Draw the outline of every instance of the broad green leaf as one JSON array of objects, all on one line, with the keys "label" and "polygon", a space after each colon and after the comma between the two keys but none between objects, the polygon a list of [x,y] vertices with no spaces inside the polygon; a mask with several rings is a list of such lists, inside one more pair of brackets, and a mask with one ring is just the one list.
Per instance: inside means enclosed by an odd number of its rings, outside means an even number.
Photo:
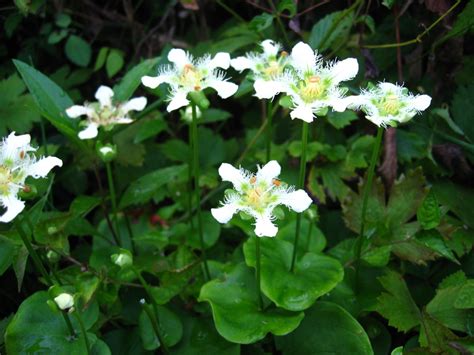
[{"label": "broad green leaf", "polygon": [[276,337],[277,348],[281,351],[283,355],[316,354],[352,354],[369,355],[374,353],[371,346],[369,339],[363,327],[349,313],[339,306],[330,302],[317,302],[314,306],[305,311],[305,317],[298,328],[295,331],[284,337]]},{"label": "broad green leaf", "polygon": [[[301,256],[307,252],[317,253],[321,252],[326,246],[326,238],[320,229],[316,226],[314,222],[310,222],[307,218],[303,218],[301,222],[301,227],[298,245],[298,256]],[[285,225],[279,230],[277,238],[294,244],[296,223],[296,219],[293,218],[289,223]]]},{"label": "broad green leaf", "polygon": [[447,246],[444,240],[442,235],[436,230],[426,230],[424,231],[420,231],[416,236],[418,241],[422,243],[427,247],[433,250],[442,256],[455,263],[459,265],[459,261],[456,258],[451,250]]},{"label": "broad green leaf", "polygon": [[75,64],[81,67],[87,67],[90,62],[92,54],[91,46],[85,40],[78,36],[74,35],[70,35],[65,45],[65,53],[69,60]]},{"label": "broad green leaf", "polygon": [[470,227],[474,229],[474,208],[472,208],[472,201],[474,201],[474,193],[473,189],[456,184],[449,180],[444,180],[433,183],[433,189],[435,194],[441,205],[448,206],[450,210],[454,213],[466,224]]},{"label": "broad green leaf", "polygon": [[135,66],[130,70],[126,73],[122,80],[113,88],[114,94],[114,99],[120,102],[125,101],[131,98],[136,89],[140,86],[141,82],[141,78],[146,75],[154,75],[153,70],[157,64],[161,57],[157,57],[146,60]]},{"label": "broad green leaf", "polygon": [[258,305],[254,274],[243,262],[233,267],[220,278],[206,283],[201,289],[199,301],[206,301],[210,303],[216,328],[220,335],[229,341],[242,344],[250,344],[262,339],[270,332],[276,335],[285,335],[297,328],[304,316],[302,312],[291,312],[276,308],[271,308],[261,311]]},{"label": "broad green leaf", "polygon": [[427,230],[432,229],[438,226],[441,220],[441,213],[438,201],[434,192],[431,189],[430,191],[423,201],[417,212],[417,219],[423,229]]},{"label": "broad green leaf", "polygon": [[[201,215],[202,221],[202,225],[203,237],[205,248],[209,248],[216,244],[219,238],[221,231],[221,225],[218,223],[216,221],[210,212],[205,212],[203,211]],[[197,231],[197,227],[198,223],[197,216],[194,216],[193,219],[194,231],[190,230],[187,232],[184,239],[187,244],[197,249],[201,248],[200,238]]]},{"label": "broad green leaf", "polygon": [[144,175],[135,181],[131,183],[129,187],[124,192],[120,202],[120,209],[135,204],[142,204],[147,202],[165,185],[177,178],[181,177],[183,180],[187,178],[187,165],[177,165],[159,169],[153,172]]},{"label": "broad green leaf", "polygon": [[[474,113],[474,103],[472,100],[474,93],[474,83],[466,86],[460,86],[455,93],[453,99],[451,106],[451,111],[452,117],[455,122],[460,128],[464,133],[471,143],[474,143],[474,127],[469,119]],[[473,8],[474,10],[474,3],[471,2]]]},{"label": "broad green leaf", "polygon": [[328,122],[337,129],[340,129],[351,124],[351,122],[357,119],[358,117],[356,113],[353,111],[348,110],[341,112],[333,111],[329,111],[327,117]]},{"label": "broad green leaf", "polygon": [[102,47],[99,51],[98,55],[97,56],[96,61],[94,65],[94,71],[96,71],[102,68],[104,65],[108,55],[110,48],[106,47]]},{"label": "broad green leaf", "polygon": [[1,81],[0,82],[0,91],[2,94],[0,97],[0,136],[6,136],[10,131],[14,131],[18,134],[27,133],[31,130],[33,123],[38,121],[41,119],[32,96],[29,94],[24,94],[26,87],[20,77],[16,73]]},{"label": "broad green leaf", "polygon": [[226,121],[233,115],[229,112],[219,109],[210,108],[210,109],[205,110],[202,114],[202,118],[197,122],[200,124],[204,124],[217,122]]},{"label": "broad green leaf", "polygon": [[218,334],[211,319],[200,317],[193,317],[187,316],[184,321],[184,328],[183,337],[179,344],[174,347],[172,351],[173,355],[198,355],[202,354],[223,355],[240,355],[240,345],[228,342]]},{"label": "broad green leaf", "polygon": [[124,61],[123,54],[122,52],[116,49],[111,49],[107,57],[105,65],[107,74],[108,77],[111,78],[121,70],[124,65]]},{"label": "broad green leaf", "polygon": [[378,279],[386,291],[381,294],[378,298],[377,312],[379,313],[388,320],[390,326],[392,326],[403,332],[407,332],[421,323],[421,315],[419,310],[413,299],[407,286],[401,275],[393,271],[387,271],[386,275],[381,277]]},{"label": "broad green leaf", "polygon": [[13,261],[13,258],[15,247],[12,241],[4,236],[0,235],[0,276],[7,270]]},{"label": "broad green leaf", "polygon": [[352,10],[345,10],[331,13],[327,15],[316,23],[312,28],[308,41],[309,45],[314,49],[318,49],[318,52],[323,52],[330,48],[334,48],[340,44],[349,34],[353,21],[354,14]]},{"label": "broad green leaf", "polygon": [[140,338],[139,331],[138,327],[133,328],[127,327],[120,328],[114,329],[106,333],[102,337],[110,348],[113,355],[148,355],[151,353],[144,349]]},{"label": "broad green leaf", "polygon": [[134,139],[134,143],[140,143],[150,138],[156,137],[158,134],[167,129],[167,124],[162,117],[158,117],[145,121],[141,124],[139,129]]},{"label": "broad green leaf", "polygon": [[444,38],[445,39],[452,37],[460,36],[462,35],[474,27],[474,2],[468,1],[465,7],[462,12],[458,15],[456,20],[450,31],[448,32]]},{"label": "broad green leaf", "polygon": [[458,309],[470,309],[474,308],[474,280],[467,280],[461,288],[454,303],[454,307]]},{"label": "broad green leaf", "polygon": [[46,76],[28,65],[18,60],[13,60],[16,67],[33,97],[42,115],[46,117],[58,130],[69,138],[82,146],[85,144],[77,138],[77,122],[67,117],[65,110],[74,104],[67,94],[58,86]]},{"label": "broad green leaf", "polygon": [[[311,307],[317,299],[332,290],[343,278],[344,273],[341,265],[337,260],[330,257],[310,252],[306,253],[296,261],[294,272],[290,272],[293,248],[293,244],[276,238],[261,238],[261,286],[263,293],[279,307],[293,311],[300,311]],[[256,237],[252,237],[244,245],[244,254],[247,265],[255,268],[256,262],[255,241]]]},{"label": "broad green leaf", "polygon": [[190,159],[191,152],[189,146],[183,141],[179,139],[168,139],[167,141],[159,146],[161,153],[167,158],[173,161],[183,162],[187,163]]},{"label": "broad green leaf", "polygon": [[[183,326],[179,317],[167,308],[163,306],[157,306],[158,327],[164,343],[169,347],[173,346],[179,342],[183,334]],[[139,324],[140,334],[145,350],[154,350],[160,347],[161,345],[154,331],[151,321],[146,312],[142,310],[139,317]],[[148,307],[151,313],[154,308],[150,305],[144,305],[144,307]]]},{"label": "broad green leaf", "polygon": [[69,209],[72,215],[77,216],[82,216],[86,215],[90,212],[96,207],[100,204],[101,200],[99,197],[91,196],[79,196],[75,198],[71,204]]},{"label": "broad green leaf", "polygon": [[423,326],[420,327],[420,331],[419,342],[422,347],[430,349],[430,354],[452,354],[453,347],[451,341],[452,341],[458,338],[454,333],[434,319],[428,314],[425,312],[423,312]]},{"label": "broad green leaf", "polygon": [[[53,312],[47,304],[49,297],[46,291],[40,291],[27,298],[20,306],[17,312],[7,328],[5,336],[6,349],[8,354],[13,354],[44,353],[55,354],[66,353],[70,355],[82,355],[86,353],[84,341],[83,337],[77,337],[71,340],[69,332],[65,322],[63,318],[59,312]],[[82,312],[83,321],[86,329],[90,329],[98,316],[98,308],[96,303],[94,309],[90,308],[96,314],[87,315]],[[94,334],[87,333],[91,346],[94,345],[97,339]],[[80,329],[76,319],[70,316],[74,329]]]},{"label": "broad green leaf", "polygon": [[467,322],[470,313],[474,311],[455,307],[456,302],[463,287],[463,285],[456,285],[438,289],[434,298],[430,301],[426,307],[426,312],[433,318],[445,326],[454,330],[466,332]]}]

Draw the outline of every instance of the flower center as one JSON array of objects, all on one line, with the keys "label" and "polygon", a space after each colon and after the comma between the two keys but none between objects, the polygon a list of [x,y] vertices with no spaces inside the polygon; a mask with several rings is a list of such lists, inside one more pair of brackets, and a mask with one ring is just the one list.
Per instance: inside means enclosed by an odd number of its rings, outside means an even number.
[{"label": "flower center", "polygon": [[306,102],[312,102],[322,97],[326,89],[324,84],[319,76],[311,76],[299,84],[299,89],[301,98]]},{"label": "flower center", "polygon": [[270,79],[275,77],[282,73],[282,67],[278,61],[274,60],[273,60],[268,63],[268,64],[263,70],[263,72],[264,76]]},{"label": "flower center", "polygon": [[396,115],[398,112],[400,108],[400,102],[397,95],[392,94],[388,94],[385,98],[381,103],[382,108],[383,112],[387,115]]},{"label": "flower center", "polygon": [[120,109],[114,106],[110,107],[108,106],[104,106],[98,113],[97,111],[97,116],[93,117],[92,121],[94,121],[98,124],[104,126],[106,126],[110,124],[114,121],[114,119],[121,117],[121,114]]},{"label": "flower center", "polygon": [[0,168],[0,194],[7,194],[9,189],[9,185],[12,181],[13,176],[12,178],[11,170],[5,166],[1,165]]},{"label": "flower center", "polygon": [[183,69],[182,73],[180,77],[180,83],[182,86],[189,87],[193,87],[195,91],[197,91],[201,90],[201,84],[202,76],[200,72],[191,64],[186,64]]}]

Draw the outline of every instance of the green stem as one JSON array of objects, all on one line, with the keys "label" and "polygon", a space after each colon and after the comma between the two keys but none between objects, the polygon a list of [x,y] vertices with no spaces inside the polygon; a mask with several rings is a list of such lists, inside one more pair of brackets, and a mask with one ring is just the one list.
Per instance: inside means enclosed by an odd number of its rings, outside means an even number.
[{"label": "green stem", "polygon": [[[193,186],[193,154],[190,154],[189,158],[188,167],[188,209],[191,231],[194,232],[194,225],[192,215],[193,217],[193,208],[192,204],[193,196],[192,198]],[[194,152],[193,132],[192,123],[189,126],[189,132],[188,136],[189,142],[189,149],[193,151]]]},{"label": "green stem", "polygon": [[267,113],[266,111],[267,117],[267,141],[266,158],[266,162],[270,161],[271,157],[271,153],[272,133],[272,118],[273,114],[272,109],[272,101],[268,99],[267,109]]},{"label": "green stem", "polygon": [[285,45],[289,45],[290,44],[288,36],[286,30],[282,21],[280,15],[274,5],[273,0],[269,0],[267,1],[272,11],[272,12],[275,17],[277,21],[277,23],[284,38],[285,44]]},{"label": "green stem", "polygon": [[86,349],[88,355],[90,355],[91,354],[90,345],[86,330],[81,316],[80,316],[78,311],[77,311],[73,313],[75,316],[78,322],[83,336]]},{"label": "green stem", "polygon": [[[300,162],[300,167],[298,183],[298,188],[304,189],[305,176],[306,170],[306,156],[307,144],[308,138],[309,126],[308,122],[303,122],[302,133],[302,148]],[[297,213],[295,236],[294,243],[294,247],[290,271],[293,272],[295,267],[297,250],[298,245],[301,226],[301,221],[302,215]]]},{"label": "green stem", "polygon": [[261,259],[260,242],[260,238],[257,236],[255,236],[256,240],[256,279],[257,293],[259,308],[262,312],[263,308],[263,301],[261,289]]},{"label": "green stem", "polygon": [[201,212],[200,194],[199,179],[200,175],[199,166],[199,152],[198,135],[197,120],[196,105],[192,102],[192,124],[191,126],[192,130],[193,152],[194,187],[197,211],[198,232],[202,251],[202,256],[203,260],[204,270],[206,280],[210,280],[210,274],[207,262],[206,252],[203,235],[202,219]]},{"label": "green stem", "polygon": [[[46,281],[49,286],[53,285],[54,283],[44,266],[38,254],[32,245],[23,229],[21,221],[16,221],[15,226],[24,244],[27,249],[29,254],[32,258],[36,268],[41,274]],[[68,315],[62,312],[63,317],[71,336],[75,337],[75,332]]]},{"label": "green stem", "polygon": [[14,224],[24,244],[27,249],[29,254],[32,258],[36,268],[41,274],[46,281],[48,285],[53,285],[53,281],[43,265],[39,256],[36,251],[33,247],[23,229],[22,224],[19,220]]},{"label": "green stem", "polygon": [[369,167],[368,172],[367,180],[364,187],[363,194],[363,199],[361,213],[360,226],[360,230],[358,239],[357,239],[355,252],[356,256],[355,271],[356,269],[356,283],[357,283],[360,264],[361,255],[362,247],[364,239],[365,223],[365,219],[367,207],[368,198],[371,190],[371,187],[375,171],[375,167],[378,160],[382,139],[384,130],[382,127],[378,127],[376,139],[373,149]]},{"label": "green stem", "polygon": [[169,351],[165,343],[160,331],[159,327],[159,323],[158,308],[155,300],[150,289],[150,287],[139,271],[135,269],[133,269],[149,298],[152,305],[155,316],[153,316],[148,308],[144,305],[144,309],[150,319],[155,333],[162,347],[164,353],[168,354]]},{"label": "green stem", "polygon": [[117,204],[115,188],[112,171],[111,165],[110,161],[105,163],[106,169],[109,188],[109,191],[112,207],[113,216],[117,240],[116,241],[119,246],[121,245],[120,240],[121,240],[119,228],[118,223],[117,208]]}]

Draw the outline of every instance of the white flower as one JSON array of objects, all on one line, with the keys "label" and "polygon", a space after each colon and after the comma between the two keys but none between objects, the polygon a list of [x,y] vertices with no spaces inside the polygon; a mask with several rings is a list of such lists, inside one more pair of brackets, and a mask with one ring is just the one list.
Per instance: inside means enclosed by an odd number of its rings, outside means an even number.
[{"label": "white flower", "polygon": [[131,253],[127,250],[123,249],[119,254],[115,254],[111,255],[111,258],[112,262],[118,266],[123,267],[127,267],[132,265],[133,263],[133,257]]},{"label": "white flower", "polygon": [[323,63],[322,57],[312,50],[310,46],[302,42],[300,42],[293,47],[289,60],[293,70],[287,70],[283,76],[279,79],[285,87],[284,91],[290,96],[294,107],[290,115],[292,119],[298,118],[308,122],[312,122],[315,115],[321,114],[331,106],[333,110],[341,112],[346,109],[347,104],[343,99],[346,90],[338,85],[343,81],[349,80],[355,77],[358,71],[358,61],[354,58],[350,58],[340,61],[336,61],[326,64]]},{"label": "white flower", "polygon": [[225,99],[231,96],[237,91],[238,87],[235,83],[228,82],[223,71],[217,68],[228,69],[230,64],[230,57],[229,53],[219,52],[213,58],[208,54],[196,59],[190,54],[181,49],[172,49],[168,54],[168,59],[174,65],[165,65],[160,68],[157,77],[146,76],[142,77],[142,84],[151,88],[155,88],[164,83],[170,84],[170,102],[167,107],[168,112],[187,106],[190,102],[187,97],[188,93],[195,91],[200,91],[210,87],[217,91],[220,97]]},{"label": "white flower", "polygon": [[255,96],[261,99],[271,99],[278,94],[283,91],[285,87],[282,84],[278,79],[283,73],[288,60],[288,54],[284,51],[278,56],[282,45],[271,40],[264,40],[260,45],[263,51],[262,53],[251,52],[246,54],[245,56],[238,57],[231,60],[231,66],[238,71],[249,69],[253,72],[255,78],[254,87],[256,92]]},{"label": "white flower", "polygon": [[53,157],[46,157],[38,160],[30,152],[37,150],[30,145],[31,136],[27,134],[16,136],[13,132],[0,143],[0,203],[6,210],[0,218],[0,222],[7,223],[14,219],[25,207],[25,203],[18,199],[17,195],[19,191],[25,187],[25,181],[28,176],[32,176],[34,179],[45,177],[54,166],[62,166],[62,162],[59,158]]},{"label": "white flower", "polygon": [[271,237],[276,236],[278,229],[273,223],[274,217],[272,213],[275,207],[282,204],[296,212],[300,213],[307,209],[310,205],[312,200],[304,190],[295,190],[290,186],[286,186],[276,177],[280,174],[281,168],[277,161],[272,160],[261,168],[259,166],[257,174],[253,174],[243,169],[237,169],[230,164],[224,163],[219,167],[219,173],[223,181],[229,181],[234,185],[234,189],[226,193],[225,200],[221,207],[211,209],[211,213],[216,220],[221,223],[227,223],[236,212],[242,211],[255,218],[255,234],[260,237],[264,236]]},{"label": "white flower", "polygon": [[95,138],[98,134],[98,128],[101,126],[110,131],[116,124],[128,124],[134,121],[129,116],[129,111],[140,111],[144,109],[147,103],[147,99],[143,97],[134,98],[126,102],[118,104],[113,104],[112,99],[114,94],[112,89],[106,86],[100,86],[96,92],[95,97],[99,102],[85,103],[83,106],[75,105],[66,109],[67,115],[71,118],[76,118],[85,115],[87,119],[86,128],[77,134],[82,140]]},{"label": "white flower", "polygon": [[73,296],[67,293],[62,293],[55,297],[54,300],[58,307],[62,310],[67,310],[74,306],[74,300]]},{"label": "white flower", "polygon": [[408,121],[417,114],[428,108],[431,103],[431,97],[427,95],[413,95],[405,87],[389,83],[383,82],[367,90],[363,90],[359,96],[351,96],[346,98],[350,108],[359,108],[366,114],[366,118],[378,126],[386,127],[387,126],[397,126],[398,123],[403,123]]}]

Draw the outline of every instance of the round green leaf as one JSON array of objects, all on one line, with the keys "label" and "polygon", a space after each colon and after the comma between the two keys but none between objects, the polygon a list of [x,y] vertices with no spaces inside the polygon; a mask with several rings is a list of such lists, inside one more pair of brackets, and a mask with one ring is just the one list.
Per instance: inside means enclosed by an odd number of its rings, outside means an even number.
[{"label": "round green leaf", "polygon": [[[79,335],[71,339],[68,329],[64,320],[60,313],[53,312],[47,304],[49,298],[48,293],[44,291],[40,291],[27,298],[20,306],[16,314],[10,323],[5,333],[5,338],[7,354],[39,353],[81,355],[86,353],[84,339]],[[98,315],[98,307],[96,302],[94,307],[90,307],[87,311],[81,314],[85,325],[86,329],[90,329],[97,319]],[[80,328],[75,318],[70,316],[73,327],[80,334]],[[97,339],[94,334],[88,334],[90,345],[93,347]]]},{"label": "round green leaf", "polygon": [[299,327],[293,332],[285,337],[280,337],[276,338],[277,347],[281,350],[284,355],[299,354],[349,354],[354,355],[359,354],[368,355],[373,353],[369,339],[362,326],[346,311],[334,303],[326,302],[318,302],[305,312],[305,318]]},{"label": "round green leaf", "polygon": [[[309,252],[297,259],[294,272],[290,272],[293,247],[291,243],[275,238],[261,238],[261,285],[263,293],[280,307],[294,311],[300,311],[309,308],[318,298],[332,290],[343,279],[344,273],[342,266],[336,259],[330,257]],[[244,254],[247,265],[255,268],[255,238],[250,238],[244,245]]]},{"label": "round green leaf", "polygon": [[[183,333],[183,325],[177,315],[164,306],[157,306],[159,328],[160,334],[165,344],[170,347],[179,342]],[[155,333],[151,322],[146,312],[142,310],[139,317],[139,324],[140,334],[145,350],[154,350],[160,347],[160,343]]]},{"label": "round green leaf", "polygon": [[9,239],[0,235],[0,276],[6,271],[11,264],[12,263],[15,247],[12,241]]},{"label": "round green leaf", "polygon": [[75,35],[71,35],[68,39],[65,46],[65,53],[69,60],[75,64],[82,67],[86,67],[90,62],[92,53],[90,45],[82,38]]},{"label": "round green leaf", "polygon": [[123,54],[119,51],[114,49],[111,49],[107,57],[106,64],[105,64],[108,77],[110,78],[117,74],[123,66],[124,64]]},{"label": "round green leaf", "polygon": [[232,342],[243,344],[250,344],[262,339],[270,332],[276,335],[285,335],[293,331],[299,324],[305,315],[301,312],[295,313],[280,309],[268,309],[261,311],[258,306],[257,293],[253,272],[243,262],[232,268],[229,272],[224,274],[222,279],[215,279],[205,284],[201,289],[199,301],[206,301],[210,303],[216,328],[220,335]]},{"label": "round green leaf", "polygon": [[192,317],[189,316],[185,317],[183,338],[177,346],[173,348],[173,355],[198,355],[202,354],[223,355],[240,355],[240,346],[237,344],[229,343],[217,333],[211,319]]},{"label": "round green leaf", "polygon": [[[311,223],[307,218],[302,218],[301,223],[301,227],[299,240],[298,247],[298,256],[302,256],[304,253],[309,252],[320,253],[326,246],[326,239],[324,235],[320,229],[314,224],[311,227]],[[292,243],[294,242],[295,231],[296,225],[296,218],[292,221],[283,227],[279,230],[277,238]]]}]

